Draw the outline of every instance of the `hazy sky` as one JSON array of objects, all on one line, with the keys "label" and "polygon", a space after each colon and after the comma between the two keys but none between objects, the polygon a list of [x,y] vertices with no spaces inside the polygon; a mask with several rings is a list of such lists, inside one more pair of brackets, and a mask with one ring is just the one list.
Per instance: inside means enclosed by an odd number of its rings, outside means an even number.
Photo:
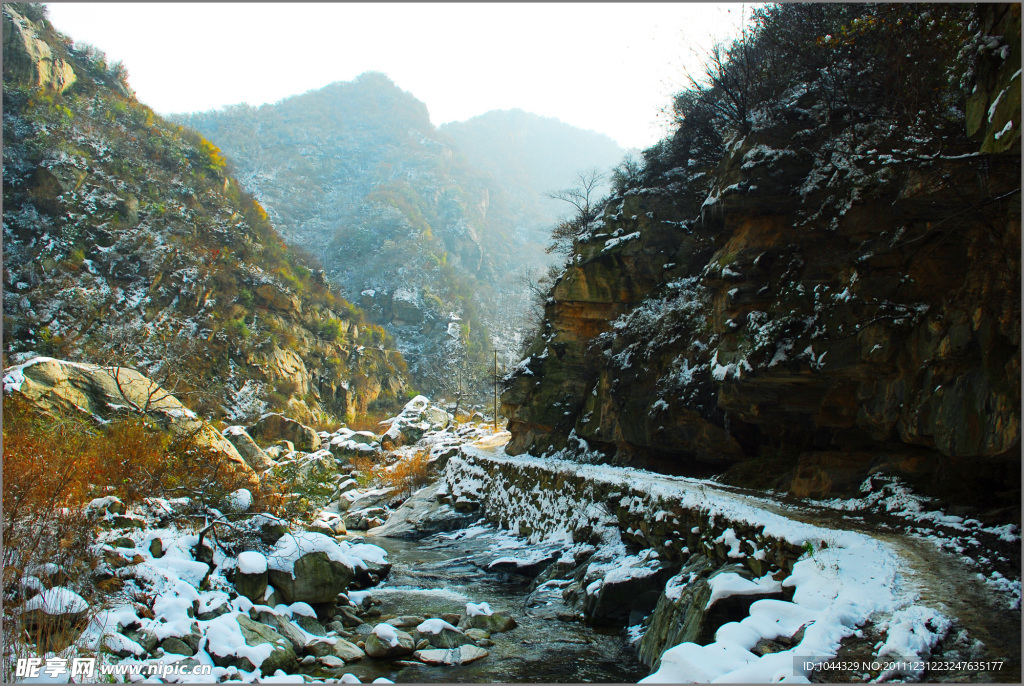
[{"label": "hazy sky", "polygon": [[695,64],[695,56],[714,39],[736,36],[743,12],[751,5],[688,3],[196,3],[53,3],[48,6],[53,25],[77,41],[88,41],[128,67],[130,83],[141,101],[162,113],[206,110],[242,102],[257,105],[353,78],[367,70],[383,71],[399,86],[427,104],[434,124],[466,119],[493,109],[519,108],[607,134],[625,147],[647,147],[662,136],[658,113],[681,87],[686,66]]}]

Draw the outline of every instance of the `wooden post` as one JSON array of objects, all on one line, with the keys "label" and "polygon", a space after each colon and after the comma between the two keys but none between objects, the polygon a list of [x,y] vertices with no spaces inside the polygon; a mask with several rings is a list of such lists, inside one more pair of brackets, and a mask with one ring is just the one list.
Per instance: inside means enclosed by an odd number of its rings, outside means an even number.
[{"label": "wooden post", "polygon": [[496,434],[498,430],[498,396],[497,394],[498,384],[497,353],[496,348],[494,351],[494,430]]}]

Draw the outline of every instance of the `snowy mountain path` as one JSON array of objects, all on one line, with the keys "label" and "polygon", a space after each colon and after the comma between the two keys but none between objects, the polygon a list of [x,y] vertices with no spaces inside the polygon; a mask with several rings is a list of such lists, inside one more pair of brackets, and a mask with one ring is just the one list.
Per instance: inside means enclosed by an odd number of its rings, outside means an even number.
[{"label": "snowy mountain path", "polygon": [[[911,598],[913,606],[929,608],[950,620],[949,629],[932,654],[937,658],[953,644],[973,646],[975,660],[982,649],[985,660],[1004,660],[1001,669],[981,674],[959,674],[957,679],[1019,680],[1020,610],[1020,578],[1007,580],[996,571],[988,578],[979,571],[980,562],[960,553],[954,554],[942,548],[950,546],[950,537],[933,527],[937,521],[950,521],[955,529],[965,529],[958,522],[974,526],[966,529],[969,540],[984,534],[994,541],[998,537],[1019,549],[1019,532],[1012,527],[987,529],[975,520],[949,517],[940,512],[922,512],[921,502],[901,491],[893,499],[897,507],[884,500],[876,504],[878,512],[852,511],[851,501],[805,501],[780,495],[778,501],[762,492],[721,484],[708,480],[657,474],[637,469],[581,464],[577,469],[634,484],[642,483],[647,491],[666,493],[699,490],[701,500],[714,504],[715,510],[740,511],[749,522],[751,513],[761,513],[774,529],[779,529],[779,518],[798,525],[809,525],[825,532],[825,541],[833,531],[837,540],[848,534],[873,539],[897,564],[894,585],[898,587],[898,595]],[[489,460],[521,462],[530,466],[544,461],[536,458],[508,456],[503,452],[509,433],[503,432],[466,446],[467,453]],[[892,618],[892,613],[873,614],[870,624],[878,626]],[[829,558],[828,548],[811,553]],[[925,679],[941,678],[942,673],[932,673]],[[995,550],[985,552],[995,559]],[[988,559],[971,550],[986,563]]]}]

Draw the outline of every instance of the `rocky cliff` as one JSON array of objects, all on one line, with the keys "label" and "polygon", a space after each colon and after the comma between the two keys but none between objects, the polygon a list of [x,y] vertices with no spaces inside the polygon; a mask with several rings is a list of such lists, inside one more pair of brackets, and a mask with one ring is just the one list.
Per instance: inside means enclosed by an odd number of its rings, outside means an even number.
[{"label": "rocky cliff", "polygon": [[[896,6],[829,8],[784,7],[760,13],[756,30],[708,70],[709,83],[678,96],[678,132],[645,154],[645,168],[618,186],[599,220],[577,236],[573,254],[548,298],[542,331],[508,380],[502,403],[512,435],[509,453],[550,454],[561,450],[578,458],[639,465],[671,473],[725,473],[727,480],[816,496],[852,490],[872,471],[897,471],[946,496],[1017,505],[1020,458],[1020,112],[1020,7],[987,5],[970,11],[937,10],[915,17]],[[920,73],[894,74],[906,53]]]},{"label": "rocky cliff", "polygon": [[244,422],[269,409],[284,410],[307,421],[354,418],[374,404],[400,403],[406,393],[403,361],[382,328],[365,323],[361,311],[341,298],[318,270],[283,243],[261,207],[228,173],[221,151],[193,131],[165,122],[133,97],[123,69],[94,48],[78,46],[52,29],[40,5],[3,5],[4,36],[4,352],[9,364],[41,355],[137,367],[204,414]]}]

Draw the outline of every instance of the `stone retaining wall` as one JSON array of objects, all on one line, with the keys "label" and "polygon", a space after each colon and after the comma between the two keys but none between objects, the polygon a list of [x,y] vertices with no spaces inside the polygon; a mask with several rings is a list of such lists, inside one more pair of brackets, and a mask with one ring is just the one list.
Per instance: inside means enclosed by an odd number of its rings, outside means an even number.
[{"label": "stone retaining wall", "polygon": [[[680,568],[690,555],[700,552],[719,563],[743,563],[756,576],[778,572],[777,579],[789,575],[796,560],[804,553],[803,540],[812,540],[816,527],[803,525],[760,511],[757,518],[768,523],[754,523],[743,516],[750,507],[741,495],[731,496],[716,485],[689,479],[645,474],[604,466],[579,464],[558,460],[511,457],[495,452],[467,447],[448,462],[441,488],[459,509],[479,509],[484,517],[515,533],[538,540],[562,535],[576,542],[601,543],[616,528],[624,541],[645,548],[653,548],[668,565]],[[773,526],[773,520],[786,520],[787,527]]]}]

